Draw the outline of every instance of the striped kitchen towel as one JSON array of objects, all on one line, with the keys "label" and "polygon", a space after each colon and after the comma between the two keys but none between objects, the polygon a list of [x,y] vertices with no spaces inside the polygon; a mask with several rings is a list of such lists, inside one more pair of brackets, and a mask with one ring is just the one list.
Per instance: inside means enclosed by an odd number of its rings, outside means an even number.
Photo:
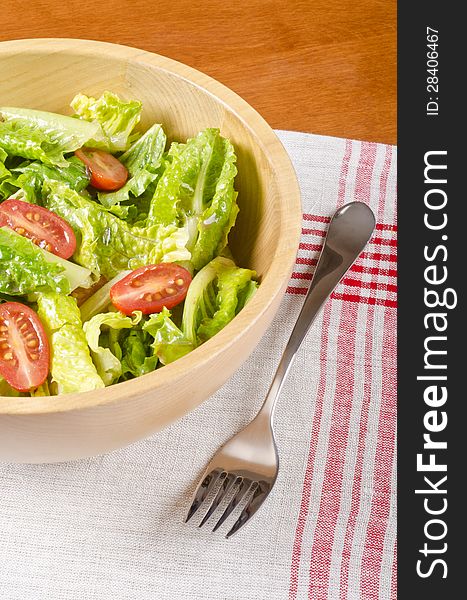
[{"label": "striped kitchen towel", "polygon": [[[45,465],[0,465],[0,598],[9,600],[396,600],[396,148],[384,145],[281,131],[277,132],[293,161],[303,193],[303,230],[296,266],[278,316],[251,357],[221,390],[192,413],[153,437],[105,456],[65,464]],[[263,399],[310,282],[331,216],[337,207],[356,199],[370,204],[378,221],[372,240],[319,314],[298,354],[276,409],[276,432],[282,467],[272,494],[252,521],[230,540],[182,523],[191,495],[205,465],[219,446],[253,417]]]}]

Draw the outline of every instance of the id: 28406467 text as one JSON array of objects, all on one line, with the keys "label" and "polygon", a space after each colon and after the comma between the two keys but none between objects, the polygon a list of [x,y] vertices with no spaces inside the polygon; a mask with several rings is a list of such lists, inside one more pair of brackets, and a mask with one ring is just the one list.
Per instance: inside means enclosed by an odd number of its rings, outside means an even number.
[{"label": "id: 28406467 text", "polygon": [[438,45],[439,34],[438,30],[431,27],[426,27],[426,87],[427,95],[426,112],[427,116],[437,116],[439,113],[439,93],[438,60],[439,54],[438,49],[439,43]]}]

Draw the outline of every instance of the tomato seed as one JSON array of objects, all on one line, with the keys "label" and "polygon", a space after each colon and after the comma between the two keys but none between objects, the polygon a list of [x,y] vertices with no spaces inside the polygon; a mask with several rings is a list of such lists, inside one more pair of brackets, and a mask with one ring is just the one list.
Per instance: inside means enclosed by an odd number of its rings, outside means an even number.
[{"label": "tomato seed", "polygon": [[6,325],[1,325],[0,328],[0,332],[4,332],[8,331],[8,327],[4,326]]},{"label": "tomato seed", "polygon": [[178,278],[175,282],[176,285],[180,287],[184,284],[184,280],[182,278]]},{"label": "tomato seed", "polygon": [[162,297],[162,295],[158,292],[154,294],[153,297],[156,300],[160,300]]},{"label": "tomato seed", "polygon": [[147,294],[144,294],[143,299],[148,302],[149,302],[153,300],[153,295],[149,293],[145,293]]},{"label": "tomato seed", "polygon": [[172,295],[177,291],[173,288],[166,288],[166,292],[168,295]]},{"label": "tomato seed", "polygon": [[37,354],[30,354],[30,358],[33,360],[37,360],[39,357],[39,355]]},{"label": "tomato seed", "polygon": [[6,349],[10,348],[9,347],[9,344],[5,342],[4,341],[1,345],[1,348]]},{"label": "tomato seed", "polygon": [[3,359],[7,361],[11,360],[13,358],[13,354],[10,352],[8,352],[4,354]]},{"label": "tomato seed", "polygon": [[133,287],[140,287],[144,284],[143,283],[140,279],[137,279],[133,281],[132,284]]},{"label": "tomato seed", "polygon": [[31,348],[36,348],[38,345],[38,341],[35,339],[27,342],[27,346]]},{"label": "tomato seed", "polygon": [[34,219],[36,222],[40,220],[40,215],[36,213],[35,212],[33,219],[34,217]]},{"label": "tomato seed", "polygon": [[25,229],[21,227],[16,227],[15,230],[18,234],[23,235],[24,235],[25,231]]},{"label": "tomato seed", "polygon": [[33,213],[31,212],[27,212],[26,214],[26,218],[29,220],[33,220]]}]

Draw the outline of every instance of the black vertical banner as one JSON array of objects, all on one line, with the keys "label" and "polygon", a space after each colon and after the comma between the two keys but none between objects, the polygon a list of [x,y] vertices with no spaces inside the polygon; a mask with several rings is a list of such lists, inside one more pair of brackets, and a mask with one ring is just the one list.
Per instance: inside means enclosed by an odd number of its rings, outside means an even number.
[{"label": "black vertical banner", "polygon": [[465,584],[467,573],[464,546],[467,530],[467,433],[465,411],[467,391],[461,384],[461,374],[467,372],[467,333],[464,289],[467,276],[467,228],[466,217],[467,191],[467,124],[465,23],[458,12],[459,3],[427,1],[422,3],[400,2],[398,10],[398,198],[399,217],[398,402],[399,425],[398,430],[398,598],[448,599],[466,597]]}]

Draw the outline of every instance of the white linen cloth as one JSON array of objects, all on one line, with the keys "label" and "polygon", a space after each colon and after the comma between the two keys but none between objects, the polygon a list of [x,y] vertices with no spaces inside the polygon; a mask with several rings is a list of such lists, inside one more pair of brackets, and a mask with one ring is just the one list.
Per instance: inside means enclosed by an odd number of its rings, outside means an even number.
[{"label": "white linen cloth", "polygon": [[[350,600],[395,599],[395,244],[396,148],[389,146],[279,130],[278,134],[293,161],[301,186],[304,217],[302,240],[295,272],[277,318],[249,360],[221,390],[192,413],[153,437],[104,456],[64,464],[16,465],[0,463],[0,600],[230,600],[310,599]],[[230,540],[183,523],[190,497],[206,464],[221,444],[253,418],[263,399],[304,297],[329,219],[337,206],[355,199],[370,203],[379,224],[370,245],[320,314],[300,351],[277,406],[275,426],[282,467],[272,494],[250,523]]]}]

